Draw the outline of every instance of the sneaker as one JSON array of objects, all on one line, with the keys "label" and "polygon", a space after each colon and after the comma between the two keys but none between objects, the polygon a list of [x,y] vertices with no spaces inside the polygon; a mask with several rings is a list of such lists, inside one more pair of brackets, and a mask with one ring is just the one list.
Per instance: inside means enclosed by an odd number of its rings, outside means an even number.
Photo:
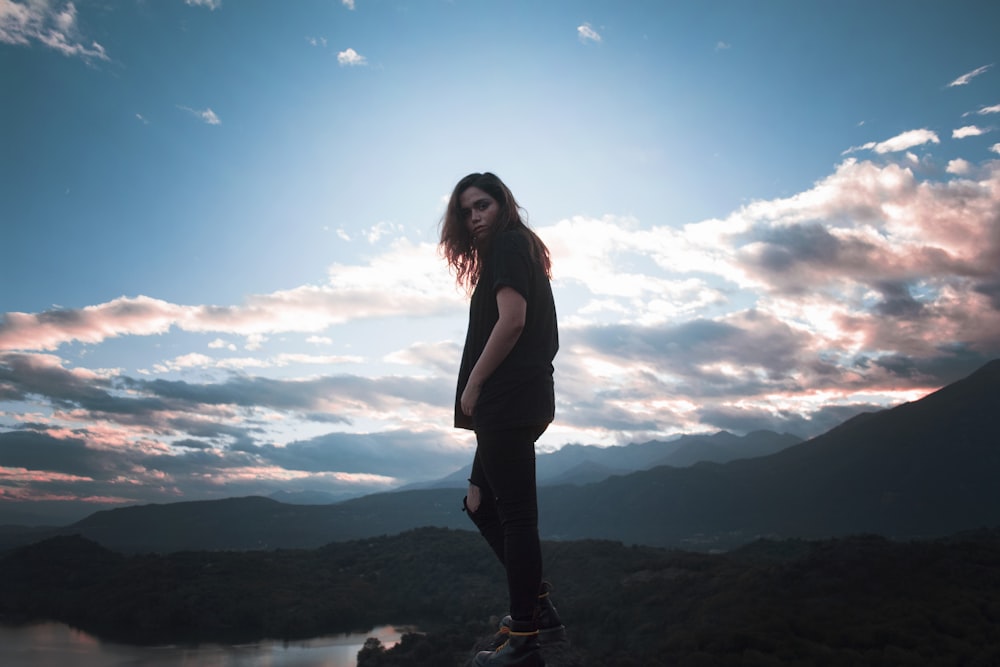
[{"label": "sneaker", "polygon": [[478,667],[544,667],[545,663],[540,650],[538,631],[520,632],[508,629],[508,637],[506,641],[493,651],[482,651],[477,654],[474,663]]}]

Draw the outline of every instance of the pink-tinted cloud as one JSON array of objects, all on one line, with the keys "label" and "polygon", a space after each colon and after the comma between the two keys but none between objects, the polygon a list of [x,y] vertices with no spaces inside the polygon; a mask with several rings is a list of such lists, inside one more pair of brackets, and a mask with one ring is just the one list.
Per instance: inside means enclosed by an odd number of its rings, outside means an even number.
[{"label": "pink-tinted cloud", "polygon": [[69,482],[92,481],[92,478],[49,471],[30,470],[23,468],[10,468],[0,467],[0,483],[12,481],[36,483],[55,482]]},{"label": "pink-tinted cloud", "polygon": [[110,338],[131,335],[142,336],[164,334],[174,328],[191,332],[240,335],[250,337],[285,332],[319,332],[333,325],[353,320],[393,316],[423,317],[462,309],[461,298],[451,284],[433,247],[399,243],[388,253],[376,258],[366,265],[331,267],[329,284],[322,286],[307,286],[249,297],[242,306],[180,305],[145,296],[123,297],[104,303],[79,309],[52,310],[39,313],[6,313],[0,316],[0,351],[54,350],[72,341],[95,344]]},{"label": "pink-tinted cloud", "polygon": [[994,222],[1000,185],[1000,165],[988,162],[974,178],[938,182],[918,181],[910,169],[894,165],[882,166],[848,160],[830,177],[817,184],[815,188],[792,199],[758,203],[737,214],[732,241],[745,272],[767,290],[775,291],[815,289],[834,284],[873,284],[890,280],[927,281],[973,280],[996,273],[1000,243]]},{"label": "pink-tinted cloud", "polygon": [[588,434],[605,427],[626,438],[655,437],[665,429],[693,430],[710,418],[716,425],[796,423],[805,433],[845,418],[846,412],[919,397],[1000,354],[1000,162],[952,161],[948,172],[956,177],[934,178],[913,169],[908,160],[881,163],[848,159],[812,187],[789,198],[753,202],[723,220],[709,220],[679,229],[667,227],[642,228],[625,220],[567,220],[540,232],[571,259],[557,270],[558,280],[589,287],[614,271],[618,258],[649,257],[663,272],[648,284],[679,284],[691,275],[719,277],[717,314],[711,317],[660,319],[646,323],[637,313],[652,311],[653,297],[641,286],[617,291],[594,285],[608,313],[619,307],[618,323],[586,318],[599,311],[582,307],[567,322],[559,370],[561,419]]}]

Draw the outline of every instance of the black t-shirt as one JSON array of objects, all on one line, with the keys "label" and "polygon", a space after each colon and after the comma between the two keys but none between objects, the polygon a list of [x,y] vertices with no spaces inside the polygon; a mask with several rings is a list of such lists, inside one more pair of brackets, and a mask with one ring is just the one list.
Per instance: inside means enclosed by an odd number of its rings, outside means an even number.
[{"label": "black t-shirt", "polygon": [[[455,405],[455,427],[480,430],[494,430],[551,423],[554,417],[553,360],[558,349],[558,333],[555,306],[549,281],[540,263],[531,257],[529,238],[525,230],[508,230],[498,234],[493,240],[471,299],[468,330],[459,374]],[[496,292],[504,286],[514,288],[526,300],[526,317],[524,327],[512,350],[483,385],[473,416],[468,418],[461,410],[460,400],[472,370],[482,352],[499,316],[496,300]]]}]

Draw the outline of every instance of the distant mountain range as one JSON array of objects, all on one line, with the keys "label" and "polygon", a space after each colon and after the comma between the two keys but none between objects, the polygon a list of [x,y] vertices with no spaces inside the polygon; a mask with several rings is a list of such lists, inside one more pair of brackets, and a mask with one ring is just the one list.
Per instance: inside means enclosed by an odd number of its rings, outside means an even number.
[{"label": "distant mountain range", "polygon": [[[1000,495],[995,484],[1000,477],[1000,359],[918,401],[858,416],[816,438],[787,447],[793,437],[763,432],[739,438],[728,433],[605,449],[573,446],[539,458],[541,531],[544,539],[600,538],[632,543],[693,549],[730,548],[761,536],[817,539],[869,532],[895,538],[933,537],[1000,523]],[[140,551],[313,547],[336,541],[393,534],[421,526],[473,529],[460,508],[465,472],[459,471],[440,488],[413,489],[376,494],[327,505],[292,505],[261,497],[140,506],[103,511],[47,534],[80,534],[113,549]],[[722,458],[751,450],[765,455],[679,467],[703,450]],[[9,528],[0,534],[0,546],[40,539],[40,530],[22,534]]]},{"label": "distant mountain range", "polygon": [[[539,454],[536,459],[536,476],[539,487],[567,484],[580,485],[602,481],[614,475],[623,475],[660,466],[686,467],[698,462],[712,462],[723,463],[734,460],[768,455],[802,442],[802,438],[789,434],[782,434],[761,430],[740,437],[724,431],[709,435],[685,435],[669,441],[651,441],[623,446],[605,447],[591,445],[569,444],[552,453]],[[439,480],[412,484],[399,490],[441,488],[466,488],[472,463]]]}]

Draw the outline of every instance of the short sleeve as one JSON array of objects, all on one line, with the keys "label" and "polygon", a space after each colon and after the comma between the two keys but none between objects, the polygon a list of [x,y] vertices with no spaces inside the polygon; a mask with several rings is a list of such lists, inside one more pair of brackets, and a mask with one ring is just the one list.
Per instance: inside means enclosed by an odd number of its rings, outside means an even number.
[{"label": "short sleeve", "polygon": [[494,293],[502,287],[510,287],[516,290],[526,301],[530,300],[533,267],[527,240],[523,235],[511,231],[500,234],[494,242],[493,253],[493,283],[492,287]]}]

